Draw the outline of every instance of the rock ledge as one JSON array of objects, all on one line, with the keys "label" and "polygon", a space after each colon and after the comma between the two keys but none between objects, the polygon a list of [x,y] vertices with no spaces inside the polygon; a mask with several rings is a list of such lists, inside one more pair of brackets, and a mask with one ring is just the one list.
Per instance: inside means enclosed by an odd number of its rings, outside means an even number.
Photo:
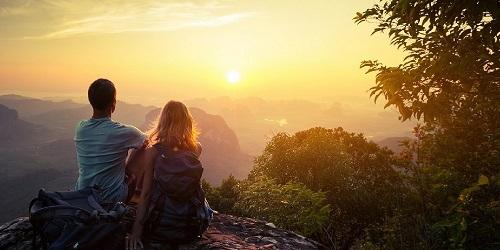
[{"label": "rock ledge", "polygon": [[[180,249],[190,250],[191,249],[325,249],[327,248],[314,241],[296,233],[276,228],[272,223],[267,223],[264,221],[221,214],[217,214],[212,222],[210,227],[201,239],[189,244],[181,246]],[[0,249],[31,249],[32,237],[32,230],[31,225],[26,217],[21,217],[0,226]]]}]

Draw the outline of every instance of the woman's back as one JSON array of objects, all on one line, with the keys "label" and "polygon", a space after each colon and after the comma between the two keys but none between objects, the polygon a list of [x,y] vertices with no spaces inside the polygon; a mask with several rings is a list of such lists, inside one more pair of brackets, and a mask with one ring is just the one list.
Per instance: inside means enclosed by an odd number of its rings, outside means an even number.
[{"label": "woman's back", "polygon": [[209,206],[201,186],[201,179],[203,172],[203,168],[199,158],[201,151],[201,147],[197,139],[198,134],[192,117],[186,106],[182,102],[169,101],[162,110],[154,128],[149,133],[150,146],[146,151],[144,165],[143,187],[137,212],[137,217],[134,223],[132,233],[129,239],[129,244],[135,246],[141,237],[143,229],[147,231],[145,240],[152,242],[156,241],[174,243],[179,243],[193,240],[205,231],[212,216],[212,211]]},{"label": "woman's back", "polygon": [[207,226],[212,216],[211,210],[206,202],[204,193],[201,187],[201,178],[203,171],[203,167],[196,154],[187,150],[172,150],[157,143],[154,147],[157,151],[157,156],[154,165],[154,182],[150,201],[152,210],[149,220],[151,226],[147,234],[149,241],[165,241],[179,243],[191,241],[203,233]]}]

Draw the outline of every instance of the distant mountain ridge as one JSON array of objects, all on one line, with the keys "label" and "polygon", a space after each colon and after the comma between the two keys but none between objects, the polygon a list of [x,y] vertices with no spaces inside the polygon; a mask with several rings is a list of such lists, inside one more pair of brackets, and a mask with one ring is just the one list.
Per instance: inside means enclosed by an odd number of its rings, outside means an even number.
[{"label": "distant mountain ridge", "polygon": [[45,127],[27,122],[23,120],[19,119],[18,112],[5,106],[0,104],[0,148],[1,148],[25,145],[28,146],[38,143],[44,139],[39,137],[46,137],[51,131]]},{"label": "distant mountain ridge", "polygon": [[[246,177],[250,169],[251,161],[251,157],[240,150],[240,146],[235,132],[230,128],[221,116],[209,114],[199,108],[190,107],[190,110],[201,132],[199,140],[203,145],[204,150],[202,156],[202,160],[206,167],[205,177],[211,182],[215,184],[219,183],[223,178],[231,174],[241,178]],[[8,95],[6,96],[0,96],[0,102],[9,103],[13,106],[22,107],[23,112],[22,115],[26,121],[19,119],[18,123],[32,124],[41,128],[49,128],[54,131],[53,136],[50,141],[57,141],[53,143],[64,143],[68,148],[75,149],[70,140],[74,135],[74,129],[77,123],[82,120],[87,119],[91,116],[91,109],[90,105],[78,104],[70,101],[58,102],[49,101],[19,96]],[[129,104],[118,100],[116,112],[113,115],[113,119],[124,123],[133,125],[147,131],[152,121],[160,114],[160,109],[152,106],[145,106],[138,104]],[[30,109],[30,105],[35,103],[40,106]],[[46,136],[38,135],[33,134],[33,138],[40,136],[46,138]],[[15,110],[11,110],[11,116],[14,116]],[[59,106],[69,104],[67,108]],[[23,134],[21,133],[10,133],[13,134]]]},{"label": "distant mountain ridge", "polygon": [[18,95],[0,95],[0,104],[16,110],[21,118],[27,117],[40,114],[51,111],[62,109],[68,109],[73,108],[84,107],[85,105],[68,100],[64,101],[50,101],[34,98],[26,97]]},{"label": "distant mountain ridge", "polygon": [[390,137],[386,138],[376,142],[379,146],[384,147],[386,147],[392,151],[396,153],[400,153],[404,148],[403,142],[404,143],[405,141],[412,140],[412,138],[410,137]]},{"label": "distant mountain ridge", "polygon": [[[68,101],[58,102],[9,95],[0,97],[0,191],[0,204],[4,211],[0,216],[0,222],[24,214],[29,200],[35,195],[37,190],[42,187],[52,190],[63,190],[72,189],[78,175],[75,148],[73,140],[75,126],[81,120],[88,119],[91,115],[91,106]],[[198,108],[190,108],[192,113],[201,131],[200,140],[203,146],[203,151],[201,159],[205,169],[203,177],[216,186],[221,180],[231,174],[237,177],[246,177],[252,164],[252,157],[244,153],[240,149],[237,137],[221,116],[209,114]],[[116,113],[112,116],[115,120],[139,127],[143,127],[147,120],[160,112],[157,107],[118,102]],[[21,111],[15,111],[17,106]]]}]

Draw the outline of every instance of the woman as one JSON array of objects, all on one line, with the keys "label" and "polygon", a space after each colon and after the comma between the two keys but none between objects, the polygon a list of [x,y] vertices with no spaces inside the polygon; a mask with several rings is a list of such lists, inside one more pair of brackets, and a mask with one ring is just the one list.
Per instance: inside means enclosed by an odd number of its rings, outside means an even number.
[{"label": "woman", "polygon": [[141,241],[142,234],[151,209],[148,209],[152,195],[158,188],[154,183],[154,171],[158,164],[157,158],[164,155],[161,149],[168,149],[177,152],[188,152],[197,158],[201,153],[201,146],[197,140],[198,133],[194,125],[192,116],[187,108],[183,103],[175,101],[169,101],[163,108],[159,117],[149,134],[149,145],[143,153],[140,160],[144,167],[144,174],[141,193],[140,197],[138,201],[137,215],[133,225],[131,233],[126,240],[127,248],[131,250],[143,248]]}]

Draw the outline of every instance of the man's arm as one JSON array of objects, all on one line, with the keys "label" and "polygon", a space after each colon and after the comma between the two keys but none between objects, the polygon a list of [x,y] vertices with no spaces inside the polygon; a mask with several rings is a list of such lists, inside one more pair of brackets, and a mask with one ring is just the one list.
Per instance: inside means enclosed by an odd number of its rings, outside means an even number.
[{"label": "man's arm", "polygon": [[127,157],[126,160],[126,165],[127,165],[133,160],[136,155],[145,149],[148,145],[149,144],[147,139],[146,139],[143,144],[143,145],[138,148],[130,148],[128,151]]}]

